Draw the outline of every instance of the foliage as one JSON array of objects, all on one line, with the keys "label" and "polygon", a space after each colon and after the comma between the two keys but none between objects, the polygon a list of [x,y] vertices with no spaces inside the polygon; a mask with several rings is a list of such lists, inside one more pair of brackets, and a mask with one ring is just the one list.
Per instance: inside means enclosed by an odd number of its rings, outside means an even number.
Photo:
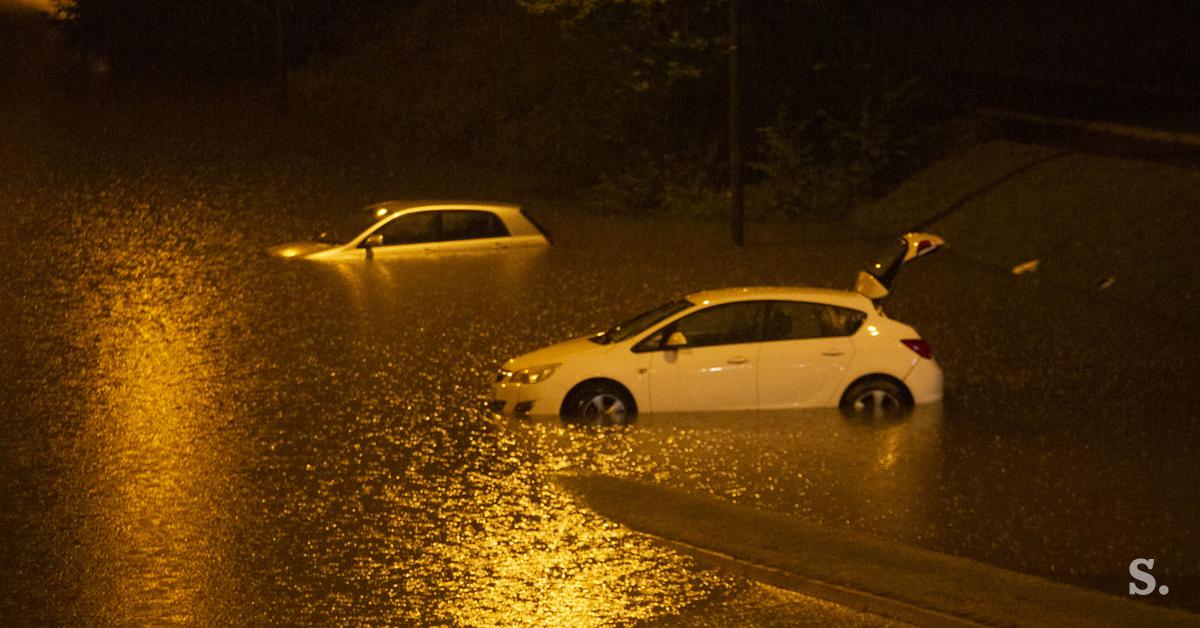
[{"label": "foliage", "polygon": [[[84,53],[108,56],[116,69],[218,77],[265,75],[275,61],[275,7],[283,8],[294,128],[309,131],[326,147],[397,173],[422,169],[429,174],[405,179],[405,185],[433,194],[461,190],[464,179],[491,177],[506,189],[574,196],[590,187],[588,205],[607,212],[658,211],[699,215],[722,212],[728,203],[727,0],[208,0],[77,0],[64,5],[65,25]],[[864,44],[864,0],[741,0],[741,55],[744,128],[743,147],[748,164],[747,208],[752,215],[833,216],[864,195],[877,194],[931,155],[919,115],[922,90]]]},{"label": "foliage", "polygon": [[[840,218],[859,200],[886,192],[957,139],[979,131],[958,121],[944,122],[925,120],[927,103],[921,81],[914,79],[886,84],[881,93],[864,98],[848,116],[820,109],[800,120],[782,105],[770,122],[757,129],[754,143],[757,157],[748,164],[747,211],[750,216],[819,219]],[[714,142],[706,152],[691,151],[672,155],[642,156],[617,173],[606,175],[590,194],[591,206],[607,212],[656,211],[694,215],[715,215],[727,211],[728,197],[725,187],[727,172],[720,146]]]},{"label": "foliage", "polygon": [[535,189],[544,194],[570,194],[593,182],[661,134],[654,95],[622,89],[624,77],[587,36],[562,30],[556,21],[529,15],[509,0],[425,1],[397,10],[393,18],[350,32],[346,48],[336,57],[293,73],[293,85],[303,85],[304,107],[324,124],[337,127],[337,140],[353,144],[355,150],[402,167],[419,162],[442,171],[431,175],[431,193],[451,188],[456,179],[493,177],[510,189]]},{"label": "foliage", "polygon": [[626,77],[626,87],[639,92],[667,88],[681,80],[702,78],[713,74],[727,45],[722,10],[726,3],[722,0],[516,0],[518,5],[531,14],[556,17],[567,29],[589,34],[609,60],[621,66]]},{"label": "foliage", "polygon": [[[867,4],[861,1],[793,0],[763,0],[740,3],[743,115],[747,126],[758,130],[742,143],[750,164],[747,204],[749,212],[797,217],[837,217],[859,198],[882,192],[921,163],[929,147],[918,139],[924,132],[919,114],[925,105],[920,81],[896,69],[866,41]],[[593,204],[611,212],[630,207],[704,214],[727,202],[725,151],[727,136],[726,80],[727,0],[517,0],[527,12],[555,17],[566,30],[593,35],[625,69],[626,89],[655,93],[663,113],[658,120],[687,122],[671,127],[672,136],[637,135],[640,149],[616,171],[601,172],[601,182],[592,193]]]},{"label": "foliage", "polygon": [[909,173],[917,159],[917,139],[910,120],[913,107],[922,94],[917,80],[909,80],[893,87],[883,94],[866,99],[851,120],[839,120],[823,109],[799,122],[780,109],[772,123],[759,129],[762,140],[761,158],[750,164],[751,170],[759,175],[761,181],[752,192],[759,203],[789,217],[841,216],[858,198],[879,192]]},{"label": "foliage", "polygon": [[722,214],[728,206],[728,197],[723,184],[723,172],[717,167],[720,163],[713,146],[704,154],[643,156],[633,162],[634,167],[603,175],[599,183],[591,187],[585,197],[585,204],[595,211],[608,214],[631,214],[653,212],[700,217]]}]

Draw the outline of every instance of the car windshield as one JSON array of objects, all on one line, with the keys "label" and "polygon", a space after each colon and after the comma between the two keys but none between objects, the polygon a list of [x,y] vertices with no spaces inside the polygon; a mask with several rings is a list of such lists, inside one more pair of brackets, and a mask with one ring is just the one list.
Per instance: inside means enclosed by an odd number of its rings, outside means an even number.
[{"label": "car windshield", "polygon": [[603,344],[621,341],[643,331],[651,326],[676,313],[694,305],[685,299],[669,302],[637,315],[630,319],[614,326],[605,332],[593,338],[594,341]]},{"label": "car windshield", "polygon": [[331,228],[317,233],[312,239],[317,242],[336,245],[348,243],[364,231],[383,218],[389,215],[390,211],[385,208],[372,207],[355,211],[345,216]]}]

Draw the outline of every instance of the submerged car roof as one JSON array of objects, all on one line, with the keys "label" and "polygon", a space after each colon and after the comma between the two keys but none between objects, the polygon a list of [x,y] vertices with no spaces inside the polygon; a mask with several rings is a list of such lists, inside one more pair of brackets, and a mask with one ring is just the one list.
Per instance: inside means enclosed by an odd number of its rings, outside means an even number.
[{"label": "submerged car roof", "polygon": [[389,200],[368,205],[367,208],[384,208],[393,211],[423,207],[484,207],[496,209],[521,210],[519,205],[511,203],[460,199],[424,199],[422,200]]},{"label": "submerged car roof", "polygon": [[870,300],[862,295],[851,291],[820,288],[779,286],[781,287],[737,287],[700,291],[685,296],[692,303],[719,303],[752,300],[796,300],[822,303],[869,311],[874,309]]}]

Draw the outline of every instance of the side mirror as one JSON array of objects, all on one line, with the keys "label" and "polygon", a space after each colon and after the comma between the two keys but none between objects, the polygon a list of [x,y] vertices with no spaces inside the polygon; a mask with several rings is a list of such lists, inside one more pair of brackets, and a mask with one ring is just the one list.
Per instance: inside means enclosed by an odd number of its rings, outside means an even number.
[{"label": "side mirror", "polygon": [[663,349],[676,349],[687,346],[688,341],[685,335],[681,332],[676,331],[671,334],[663,345]]},{"label": "side mirror", "polygon": [[375,247],[382,246],[384,242],[382,234],[372,234],[367,237],[362,245],[366,248],[371,248]]}]

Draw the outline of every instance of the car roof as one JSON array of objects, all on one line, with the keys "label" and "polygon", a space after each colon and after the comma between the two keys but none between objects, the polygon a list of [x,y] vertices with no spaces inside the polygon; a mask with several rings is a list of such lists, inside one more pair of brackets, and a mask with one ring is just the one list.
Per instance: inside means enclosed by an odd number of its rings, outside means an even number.
[{"label": "car roof", "polygon": [[520,206],[510,203],[459,199],[423,199],[419,200],[390,200],[372,204],[367,206],[368,209],[386,208],[390,211],[397,211],[421,208],[485,208],[495,210],[501,210],[520,211]]},{"label": "car roof", "polygon": [[822,303],[868,311],[874,309],[870,300],[862,295],[852,291],[796,286],[771,286],[769,287],[737,287],[708,290],[692,293],[686,296],[687,300],[697,304],[733,302],[751,300],[792,300]]}]

